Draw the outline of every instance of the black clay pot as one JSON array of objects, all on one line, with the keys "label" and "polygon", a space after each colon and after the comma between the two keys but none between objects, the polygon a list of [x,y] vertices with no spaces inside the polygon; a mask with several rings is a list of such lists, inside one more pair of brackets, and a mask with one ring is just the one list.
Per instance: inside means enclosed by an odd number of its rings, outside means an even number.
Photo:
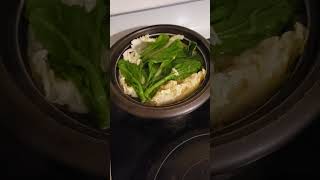
[{"label": "black clay pot", "polygon": [[[210,76],[210,62],[209,43],[206,39],[196,32],[191,30],[184,27],[173,25],[156,25],[139,29],[127,35],[118,41],[112,46],[111,51],[111,85],[110,83],[111,91],[111,97],[113,102],[119,107],[125,111],[138,117],[146,119],[169,119],[185,115],[193,111],[205,103],[209,99],[210,93],[209,74]],[[131,41],[142,36],[149,34],[151,37],[159,35],[161,33],[166,33],[174,35],[179,34],[184,35],[186,43],[189,41],[195,41],[198,46],[198,50],[199,54],[203,57],[203,65],[207,72],[205,79],[199,88],[193,94],[181,101],[168,105],[156,107],[143,104],[136,100],[124,94],[119,84],[118,79],[118,73],[117,62],[121,57],[125,50],[126,50],[130,47]]]},{"label": "black clay pot", "polygon": [[15,0],[7,3],[5,7],[7,11],[7,19],[6,45],[3,49],[3,54],[0,65],[0,76],[1,88],[0,88],[2,112],[10,113],[10,118],[3,122],[15,135],[25,143],[37,151],[45,154],[51,158],[73,167],[97,176],[108,176],[109,172],[109,130],[99,130],[80,122],[76,117],[69,114],[61,109],[46,101],[43,95],[34,82],[29,72],[26,55],[27,27],[28,24],[23,15],[24,5],[24,0]]},{"label": "black clay pot", "polygon": [[318,21],[320,17],[319,11],[320,5],[318,1],[314,0],[306,0],[307,23],[309,28],[309,33],[305,51],[290,78],[283,86],[268,102],[251,114],[226,127],[219,129],[213,129],[211,136],[211,172],[213,176],[228,173],[236,169],[251,163],[277,150],[291,139],[314,119],[320,112],[320,63],[319,50],[320,27]]}]

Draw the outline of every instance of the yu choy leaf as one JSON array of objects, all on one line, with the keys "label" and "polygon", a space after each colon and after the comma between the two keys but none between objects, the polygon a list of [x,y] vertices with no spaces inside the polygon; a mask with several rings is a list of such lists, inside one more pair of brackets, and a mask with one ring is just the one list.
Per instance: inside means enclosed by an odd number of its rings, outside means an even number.
[{"label": "yu choy leaf", "polygon": [[213,4],[212,16],[213,18],[211,25],[213,26],[218,37],[222,43],[214,46],[213,52],[214,56],[229,55],[237,55],[249,48],[253,47],[264,39],[281,33],[288,25],[292,19],[294,10],[293,3],[295,1],[289,0],[266,0],[262,1],[248,0],[215,0]]},{"label": "yu choy leaf", "polygon": [[145,91],[145,96],[148,98],[150,98],[150,94],[152,94],[162,85],[171,80],[182,80],[186,78],[192,74],[197,72],[201,69],[202,65],[200,61],[196,60],[189,60],[175,65],[172,70],[170,74],[169,74],[165,77],[154,84]]},{"label": "yu choy leaf", "polygon": [[104,60],[102,56],[107,46],[107,27],[104,21],[106,16],[106,4],[104,0],[97,0],[95,8],[89,12],[84,7],[76,6],[70,6],[65,4],[60,0],[28,0],[26,3],[26,15],[29,21],[30,28],[35,36],[48,51],[48,61],[50,68],[54,71],[56,75],[66,80],[70,80],[76,85],[84,99],[87,106],[97,119],[94,123],[102,129],[108,128],[110,124],[109,117],[109,90],[106,78],[106,72],[103,72],[101,65]]},{"label": "yu choy leaf", "polygon": [[142,60],[147,59],[152,57],[154,53],[155,53],[159,50],[165,47],[169,41],[169,36],[166,34],[160,34],[158,38],[157,38],[155,42],[150,43],[150,45],[149,45],[143,50],[141,54],[141,58]]},{"label": "yu choy leaf", "polygon": [[120,72],[125,78],[129,86],[133,87],[135,91],[139,97],[142,102],[146,102],[146,98],[144,94],[144,90],[143,86],[145,79],[141,71],[141,67],[140,66],[129,62],[125,60],[122,59],[118,61],[118,67],[120,71]]}]

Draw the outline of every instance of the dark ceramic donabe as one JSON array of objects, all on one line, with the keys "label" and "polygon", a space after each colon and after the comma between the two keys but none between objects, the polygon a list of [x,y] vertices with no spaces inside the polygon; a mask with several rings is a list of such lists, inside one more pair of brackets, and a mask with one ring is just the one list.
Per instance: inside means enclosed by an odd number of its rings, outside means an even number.
[{"label": "dark ceramic donabe", "polygon": [[38,152],[42,152],[54,159],[73,167],[98,176],[106,176],[109,172],[107,168],[108,164],[109,146],[108,140],[109,136],[109,130],[100,130],[89,126],[81,122],[75,117],[63,111],[47,101],[40,89],[36,85],[31,76],[27,58],[28,23],[24,15],[24,0],[13,0],[8,3],[12,10],[8,16],[8,27],[7,44],[3,60],[0,61],[0,82],[4,88],[0,88],[1,99],[6,99],[8,103],[5,106],[11,114],[10,121],[3,121],[7,126],[21,141],[35,149]]},{"label": "dark ceramic donabe", "polygon": [[271,153],[279,148],[292,138],[315,118],[320,112],[320,73],[319,40],[320,29],[318,21],[320,16],[319,11],[319,1],[314,0],[305,1],[306,7],[306,17],[309,32],[305,50],[292,74],[288,80],[272,98],[255,112],[222,129],[214,129],[213,132],[211,142],[212,149],[211,154],[212,159],[211,164],[211,173],[215,175],[229,172],[246,165]]},{"label": "dark ceramic donabe", "polygon": [[[138,117],[149,119],[156,119],[171,118],[187,114],[193,111],[199,107],[209,99],[210,93],[209,74],[210,76],[210,61],[209,42],[203,37],[199,34],[191,30],[184,27],[173,25],[156,25],[143,28],[133,32],[118,41],[111,49],[111,85],[110,83],[111,91],[111,97],[113,102],[122,109],[129,113],[134,115]],[[131,41],[135,39],[148,34],[151,36],[155,36],[161,33],[176,34],[184,35],[186,41],[195,41],[198,45],[198,50],[203,58],[203,65],[207,72],[206,77],[201,86],[193,94],[181,101],[168,105],[158,107],[145,105],[124,94],[118,82],[118,72],[117,63],[120,58],[125,50],[129,48]]]}]

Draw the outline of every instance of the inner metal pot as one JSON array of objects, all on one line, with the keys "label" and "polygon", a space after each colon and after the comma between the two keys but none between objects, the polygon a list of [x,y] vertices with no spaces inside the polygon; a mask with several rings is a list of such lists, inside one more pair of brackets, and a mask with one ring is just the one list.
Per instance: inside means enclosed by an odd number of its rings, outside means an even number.
[{"label": "inner metal pot", "polygon": [[[163,119],[174,118],[179,116],[188,114],[196,109],[206,102],[209,98],[210,92],[209,78],[210,72],[210,63],[209,42],[203,37],[199,34],[191,30],[184,27],[173,25],[156,25],[143,28],[135,31],[124,37],[112,46],[111,51],[111,85],[110,83],[112,101],[118,106],[125,111],[138,117],[146,119]],[[121,57],[124,51],[130,47],[131,41],[135,39],[145,35],[156,36],[161,33],[165,33],[173,35],[178,34],[184,35],[186,42],[191,41],[195,41],[198,46],[198,52],[202,55],[203,59],[203,65],[207,72],[205,79],[200,86],[193,94],[186,98],[178,102],[167,105],[156,107],[158,106],[152,106],[140,103],[140,102],[124,94],[118,82],[118,73],[117,62]]]},{"label": "inner metal pot", "polygon": [[306,126],[316,115],[320,113],[320,72],[319,41],[318,43],[320,29],[318,23],[319,15],[318,11],[319,3],[315,0],[306,0],[305,3],[306,8],[309,33],[304,53],[301,58],[294,72],[290,78],[276,94],[267,102],[253,113],[245,117],[230,125],[220,129],[215,129],[213,126],[211,137],[211,171],[212,175],[226,173],[250,163],[265,156],[278,149]]}]

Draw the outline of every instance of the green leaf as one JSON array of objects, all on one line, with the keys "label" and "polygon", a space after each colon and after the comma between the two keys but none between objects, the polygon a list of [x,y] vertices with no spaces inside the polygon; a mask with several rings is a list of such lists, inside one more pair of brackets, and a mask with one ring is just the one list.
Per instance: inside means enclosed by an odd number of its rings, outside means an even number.
[{"label": "green leaf", "polygon": [[91,12],[87,12],[84,7],[76,6],[70,6],[63,4],[61,0],[28,0],[26,4],[26,13],[31,29],[36,37],[48,51],[48,62],[50,66],[54,71],[56,75],[64,79],[73,81],[79,90],[90,110],[96,115],[97,119],[94,123],[101,128],[109,128],[109,90],[106,76],[101,67],[102,55],[106,49],[108,42],[106,34],[107,30],[104,20],[107,14],[106,3],[102,0],[97,0],[97,6]]},{"label": "green leaf", "polygon": [[212,14],[213,20],[211,25],[212,25],[222,43],[214,46],[213,51],[215,57],[222,55],[237,55],[245,50],[254,46],[263,40],[269,37],[280,34],[289,24],[293,16],[294,9],[290,0],[266,0],[262,1],[248,0],[214,0],[215,5]]},{"label": "green leaf", "polygon": [[188,56],[191,56],[195,54],[196,53],[197,43],[192,41],[191,40],[188,46],[187,52]]},{"label": "green leaf", "polygon": [[177,57],[185,57],[187,56],[185,48],[185,45],[180,41],[182,40],[176,40],[169,45],[169,46],[156,51],[157,52],[150,53],[149,59],[144,58],[146,59],[143,60],[148,62],[151,61],[154,63],[161,63],[166,60],[173,59],[174,59]]},{"label": "green leaf", "polygon": [[[178,57],[187,57],[189,52],[188,53],[189,49],[187,49],[183,43],[178,39],[173,42],[167,47],[160,50],[153,54],[150,60],[147,61],[149,68],[149,72],[150,72],[148,80],[148,86],[158,80],[162,75],[163,77],[163,72],[169,72],[165,70],[171,70],[172,66],[171,63]],[[191,48],[191,54],[194,50],[194,48],[196,48],[196,44],[194,42],[195,46],[193,44]],[[160,66],[157,65],[159,62]],[[156,70],[154,69],[157,68]]]},{"label": "green leaf", "polygon": [[[177,80],[182,80],[186,78],[194,73],[199,72],[197,71],[201,70],[202,65],[200,61],[196,60],[191,60],[191,59],[181,63],[180,63],[174,66],[174,68],[177,72],[177,75],[172,79]],[[171,74],[175,74],[173,71]]]},{"label": "green leaf", "polygon": [[167,73],[169,71],[165,71],[170,69],[171,71],[172,65],[173,60],[174,62],[174,58],[171,59],[165,60],[161,63],[161,64],[157,69],[155,73],[153,75],[150,81],[149,80],[149,84],[151,84],[155,82],[161,78],[161,75],[163,75],[163,73]]},{"label": "green leaf", "polygon": [[153,54],[157,52],[157,51],[162,49],[162,48],[166,46],[169,41],[169,36],[166,34],[160,34],[157,38],[155,42],[150,43],[150,45],[145,48],[141,53],[141,58],[142,60],[147,59],[153,56]]},{"label": "green leaf", "polygon": [[159,70],[159,64],[155,63],[151,61],[152,62],[148,62],[148,77],[146,85],[146,87],[150,85],[152,81],[152,80],[155,75],[157,71],[158,68]]},{"label": "green leaf", "polygon": [[133,87],[135,91],[139,97],[142,102],[145,102],[146,100],[146,96],[145,98],[143,86],[144,78],[142,74],[140,66],[129,62],[123,59],[122,59],[118,61],[118,67],[121,73],[125,78],[126,82],[129,86]]},{"label": "green leaf", "polygon": [[197,71],[201,70],[202,64],[197,60],[187,60],[183,62],[175,65],[170,74],[165,77],[154,84],[145,91],[145,95],[147,98],[156,91],[158,90],[158,88],[167,82],[171,80],[182,80],[186,78],[194,73],[199,72]]},{"label": "green leaf", "polygon": [[[126,80],[127,84],[134,88],[139,97],[142,102],[146,102],[150,100],[155,94],[159,87],[170,80],[178,79],[180,80],[189,76],[193,73],[197,72],[202,67],[201,62],[201,56],[198,55],[196,51],[197,47],[197,43],[191,41],[188,46],[182,42],[182,40],[178,39],[171,41],[168,34],[161,34],[156,38],[155,42],[149,43],[147,45],[142,51],[140,55],[142,62],[140,65],[133,64],[127,61],[123,60],[119,60],[118,65],[119,70]],[[176,74],[172,74],[173,67],[177,68],[181,71],[181,75],[176,78]],[[145,77],[146,81],[145,83],[141,82],[140,80],[142,76]],[[194,70],[193,68],[188,66],[194,66]],[[188,72],[192,72],[191,74]]]}]

